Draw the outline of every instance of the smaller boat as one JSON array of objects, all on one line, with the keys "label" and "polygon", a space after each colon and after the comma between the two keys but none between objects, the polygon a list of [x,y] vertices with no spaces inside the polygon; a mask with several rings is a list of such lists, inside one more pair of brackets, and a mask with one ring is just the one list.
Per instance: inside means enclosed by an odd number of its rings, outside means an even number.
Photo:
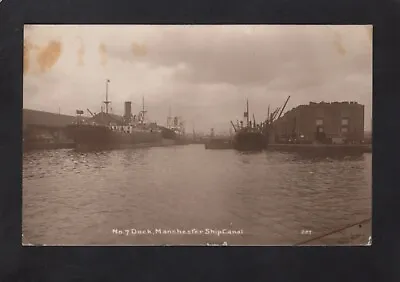
[{"label": "smaller boat", "polygon": [[228,138],[219,137],[215,137],[214,133],[214,129],[211,129],[211,132],[209,140],[205,143],[205,149],[232,149],[233,147],[232,140]]},{"label": "smaller boat", "polygon": [[205,145],[205,149],[233,149],[233,145],[231,140],[221,139],[212,139],[210,140]]}]

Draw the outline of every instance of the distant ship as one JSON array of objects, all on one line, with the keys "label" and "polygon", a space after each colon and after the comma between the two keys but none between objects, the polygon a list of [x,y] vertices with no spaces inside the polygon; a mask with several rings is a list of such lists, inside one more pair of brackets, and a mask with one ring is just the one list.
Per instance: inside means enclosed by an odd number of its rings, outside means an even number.
[{"label": "distant ship", "polygon": [[170,138],[175,140],[175,144],[180,145],[184,145],[189,143],[186,137],[185,132],[185,128],[184,123],[181,117],[176,116],[172,117],[171,114],[171,109],[169,115],[167,118],[167,124],[165,128],[163,128],[162,134],[164,139],[165,138]]},{"label": "distant ship", "polygon": [[174,140],[163,138],[162,131],[155,122],[147,122],[145,116],[146,112],[144,108],[144,99],[143,97],[142,110],[136,115],[132,115],[131,106],[131,102],[125,102],[125,112],[123,117],[109,113],[109,104],[111,103],[108,99],[108,79],[106,91],[105,112],[102,109],[100,113],[94,114],[88,110],[92,117],[86,120],[81,117],[83,111],[77,109],[77,120],[75,124],[67,126],[67,133],[74,141],[77,148],[82,149],[106,149],[130,147],[148,145],[146,146],[169,145],[174,145]]},{"label": "distant ship", "polygon": [[232,138],[220,137],[216,137],[214,131],[213,127],[211,130],[211,132],[208,140],[205,144],[205,149],[232,149]]}]

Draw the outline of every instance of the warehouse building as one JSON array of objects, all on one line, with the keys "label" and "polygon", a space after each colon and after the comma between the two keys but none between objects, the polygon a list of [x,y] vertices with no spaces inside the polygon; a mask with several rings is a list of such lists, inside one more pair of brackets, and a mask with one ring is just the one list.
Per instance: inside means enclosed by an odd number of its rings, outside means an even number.
[{"label": "warehouse building", "polygon": [[73,123],[77,119],[74,116],[64,115],[34,110],[27,109],[23,109],[22,114],[23,141],[36,141],[47,142],[51,143],[57,141],[64,141],[68,140],[65,130],[66,126]]},{"label": "warehouse building", "polygon": [[301,105],[285,113],[282,117],[275,121],[273,125],[275,136],[275,141],[279,143],[290,143],[294,142],[299,143],[359,143],[364,140],[364,106],[355,102],[338,102],[328,103],[324,102],[318,103],[310,102],[309,105]]},{"label": "warehouse building", "polygon": [[65,115],[47,112],[27,109],[23,109],[22,115],[23,125],[23,129],[27,129],[29,127],[40,127],[59,128],[67,126],[68,124],[72,124],[76,119],[76,116]]}]

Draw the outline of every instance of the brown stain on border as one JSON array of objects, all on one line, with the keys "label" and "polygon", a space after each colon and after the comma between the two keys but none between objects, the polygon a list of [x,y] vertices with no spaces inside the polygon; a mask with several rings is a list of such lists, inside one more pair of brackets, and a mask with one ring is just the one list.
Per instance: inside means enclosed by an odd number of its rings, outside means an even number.
[{"label": "brown stain on border", "polygon": [[24,39],[24,43],[23,62],[23,74],[26,74],[30,72],[31,70],[31,66],[32,52],[40,49],[40,47],[34,44],[28,39]]},{"label": "brown stain on border", "polygon": [[80,46],[77,52],[78,60],[78,66],[82,66],[84,65],[84,61],[83,59],[85,52],[84,45],[82,40],[79,36],[80,44]]},{"label": "brown stain on border", "polygon": [[62,45],[60,41],[52,40],[45,47],[41,48],[40,49],[36,59],[39,65],[40,71],[42,72],[46,72],[50,70],[57,62],[61,54],[62,50]]},{"label": "brown stain on border", "polygon": [[342,40],[341,35],[337,32],[335,32],[334,35],[334,41],[333,43],[335,48],[339,54],[343,56],[346,55],[347,51],[342,42]]},{"label": "brown stain on border", "polygon": [[107,49],[104,43],[101,43],[99,46],[99,50],[101,62],[100,62],[102,66],[105,66],[106,65],[108,60],[107,55]]},{"label": "brown stain on border", "polygon": [[141,44],[134,42],[132,42],[131,47],[132,53],[136,56],[145,56],[148,52],[148,50],[145,44]]}]

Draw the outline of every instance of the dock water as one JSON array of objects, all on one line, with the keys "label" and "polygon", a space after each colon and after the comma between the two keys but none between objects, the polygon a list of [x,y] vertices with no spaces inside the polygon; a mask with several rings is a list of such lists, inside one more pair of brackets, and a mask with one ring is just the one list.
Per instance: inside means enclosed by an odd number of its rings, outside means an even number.
[{"label": "dock water", "polygon": [[[85,150],[86,148],[81,146],[77,146],[73,141],[63,142],[48,142],[26,143],[23,144],[23,151],[46,150],[71,149],[81,149]],[[160,147],[180,145],[184,145],[174,140],[164,139],[159,143],[145,143],[133,144],[119,145],[116,147],[111,148],[114,149],[130,149],[139,148]]]},{"label": "dock water", "polygon": [[[230,150],[205,150],[203,145],[188,145],[132,150],[116,150],[82,153],[71,150],[48,150],[32,152],[23,156],[23,231],[26,242],[34,244],[85,244],[118,245],[122,244],[139,245],[200,245],[225,242],[229,245],[296,245],[303,246],[326,244],[333,245],[366,244],[371,233],[367,223],[361,223],[361,228],[354,223],[371,217],[372,162],[370,154],[346,161],[336,160],[312,160],[294,157],[278,152],[269,151],[259,154],[240,154]],[[181,229],[186,227],[195,228],[199,230],[244,230],[242,235],[223,235],[209,234],[205,236],[190,235],[118,236],[112,233],[112,229],[141,228]],[[89,184],[93,189],[81,189]],[[59,202],[65,203],[61,212]],[[42,199],[47,199],[45,206]],[[104,206],[108,212],[104,214]]]}]

